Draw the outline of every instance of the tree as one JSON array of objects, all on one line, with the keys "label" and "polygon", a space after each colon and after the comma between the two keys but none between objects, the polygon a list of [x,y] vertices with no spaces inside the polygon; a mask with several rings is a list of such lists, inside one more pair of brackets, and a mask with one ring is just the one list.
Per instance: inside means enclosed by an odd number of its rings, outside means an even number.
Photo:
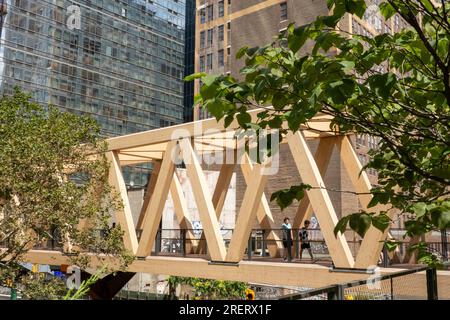
[{"label": "tree", "polygon": [[[108,182],[108,163],[104,155],[105,145],[99,134],[99,128],[93,119],[59,111],[53,107],[45,108],[31,101],[28,95],[17,89],[12,96],[2,96],[0,103],[0,284],[7,284],[22,291],[39,287],[36,281],[40,281],[41,286],[54,284],[58,281],[46,281],[41,277],[31,278],[19,263],[29,250],[36,247],[49,246],[71,253],[71,263],[86,266],[90,261],[87,252],[102,253],[103,258],[111,254],[119,259],[124,267],[130,260],[130,256],[124,248],[120,228],[109,229],[111,213],[121,205],[116,195],[112,194]],[[81,230],[78,227],[81,220],[87,221],[88,227]],[[48,292],[50,296],[56,293],[50,289],[42,289]]]},{"label": "tree", "polygon": [[[294,132],[320,112],[334,116],[333,126],[343,133],[360,133],[380,138],[379,144],[371,153],[371,158],[365,168],[377,169],[379,186],[372,190],[373,200],[369,205],[388,204],[401,214],[412,214],[413,219],[406,222],[407,236],[422,235],[433,229],[444,229],[450,227],[450,202],[448,197],[450,181],[450,116],[449,112],[450,98],[450,22],[448,18],[450,4],[445,1],[416,0],[412,1],[392,0],[382,1],[379,7],[384,19],[393,19],[395,14],[405,20],[408,27],[394,34],[383,33],[373,37],[345,32],[340,27],[340,22],[347,13],[363,18],[366,8],[365,0],[328,0],[328,6],[333,9],[331,16],[319,16],[314,22],[301,26],[290,25],[274,42],[264,47],[242,48],[236,58],[245,58],[245,67],[241,70],[242,82],[228,75],[214,75],[196,74],[186,79],[202,78],[203,85],[196,101],[227,126],[236,118],[242,128],[280,129],[281,133]],[[377,213],[370,211],[354,213],[341,219],[334,232],[344,232],[347,224],[363,237],[371,224],[382,231],[388,227],[390,220],[386,212]],[[300,185],[272,195],[283,208],[301,197],[303,190],[312,186]],[[436,263],[436,259],[421,245],[420,258],[429,263]],[[253,124],[248,110],[255,107],[264,108],[257,116],[258,120]],[[288,123],[288,129],[281,128],[284,121]],[[312,43],[313,48],[307,52],[306,47]]]}]

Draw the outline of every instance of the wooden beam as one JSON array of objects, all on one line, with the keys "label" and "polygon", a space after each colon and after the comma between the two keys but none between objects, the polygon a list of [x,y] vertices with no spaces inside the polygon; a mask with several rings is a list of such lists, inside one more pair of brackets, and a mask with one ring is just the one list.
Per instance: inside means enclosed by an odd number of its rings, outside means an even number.
[{"label": "wooden beam", "polygon": [[149,182],[148,182],[144,197],[143,204],[140,212],[138,221],[136,225],[136,230],[141,230],[143,226],[143,221],[144,217],[149,205],[151,197],[154,192],[156,186],[157,180],[161,166],[161,161],[154,161],[153,163],[153,167]]},{"label": "wooden beam", "polygon": [[233,175],[236,164],[228,164],[224,163],[221,167],[218,179],[215,188],[212,200],[216,213],[217,219],[220,219],[221,214]]},{"label": "wooden beam", "polygon": [[174,209],[180,229],[185,229],[186,233],[187,245],[188,243],[190,248],[186,247],[187,252],[189,252],[192,250],[193,244],[195,237],[193,233],[193,228],[191,218],[190,218],[188,206],[176,171],[174,173],[172,182],[170,187],[170,191],[172,199],[174,205]]},{"label": "wooden beam", "polygon": [[315,188],[307,191],[307,194],[317,218],[320,224],[322,233],[332,259],[336,267],[340,267],[349,268],[353,267],[354,261],[349,247],[344,236],[340,233],[336,238],[333,231],[338,221],[337,216],[331,202],[331,200],[326,190],[324,189],[325,185],[316,163],[301,132],[297,132],[293,134],[291,132],[288,137],[288,142],[299,173],[303,183],[309,184]]},{"label": "wooden beam", "polygon": [[260,206],[261,200],[268,177],[269,176],[261,172],[264,170],[264,166],[260,164],[256,164],[253,169],[251,176],[252,184],[247,187],[237,219],[231,240],[226,260],[230,262],[236,262],[240,261],[248,244],[248,240],[251,234],[253,223],[257,215],[257,212]]},{"label": "wooden beam", "polygon": [[119,153],[119,158],[121,162],[122,165],[138,164],[151,162],[154,160],[158,160],[162,159],[163,155],[163,152],[158,152],[136,153],[121,153],[123,152]]},{"label": "wooden beam", "polygon": [[170,141],[167,145],[166,151],[162,161],[160,170],[157,178],[156,184],[158,188],[155,187],[148,206],[143,217],[142,226],[143,229],[136,256],[143,257],[150,255],[161,219],[163,210],[166,202],[170,186],[172,181],[175,168],[175,165],[172,158],[172,153],[176,151],[177,147],[177,141]]},{"label": "wooden beam", "polygon": [[[327,138],[321,138],[314,157],[321,176],[324,177],[328,168],[329,164],[332,154],[334,146],[336,142],[336,137],[329,137]],[[301,200],[293,222],[293,228],[298,229],[302,227],[304,221],[311,218],[313,211],[308,196],[305,194],[304,198]]]},{"label": "wooden beam", "polygon": [[[219,222],[221,214],[226,197],[233,174],[235,166],[235,164],[228,164],[224,163],[221,167],[219,175],[215,188],[212,200],[216,215]],[[201,254],[206,253],[206,245],[205,236],[203,231],[200,236],[198,245],[196,248],[196,253]]]},{"label": "wooden beam", "polygon": [[[225,131],[223,120],[218,122],[213,118],[209,119],[172,126],[143,132],[135,133],[119,137],[111,138],[107,140],[109,151],[114,150],[118,150],[134,148],[172,141],[174,131],[182,132],[186,135],[183,137],[195,137],[202,136],[204,132],[214,129],[221,131]],[[326,136],[335,134],[330,128],[332,117],[327,115],[319,114],[300,129]],[[257,114],[263,110],[261,109],[250,110],[249,113],[253,121],[257,121]],[[240,127],[236,119],[229,126],[226,130],[232,130]]]},{"label": "wooden beam", "polygon": [[[273,229],[277,229],[274,223],[274,219],[272,215],[268,201],[263,191],[261,197],[261,201],[258,208],[257,213],[257,219],[262,229],[271,230],[267,237],[270,241],[268,244],[269,253],[271,257],[275,257],[279,256],[279,249],[282,249],[282,244],[278,236]],[[254,167],[248,154],[246,152],[242,157],[241,166],[241,170],[248,189],[254,186],[254,182],[251,177]]]},{"label": "wooden beam", "polygon": [[[355,189],[358,194],[358,199],[363,210],[367,210],[372,197],[370,193],[371,188],[371,184],[365,171],[362,170],[362,166],[352,145],[348,136],[338,137],[338,146],[340,153],[341,159]],[[384,233],[372,226],[371,226],[365,235],[361,243],[355,262],[355,268],[366,268],[372,265],[377,265],[383,246],[383,241],[386,239],[388,232],[387,228]],[[389,217],[393,217],[391,213]]]},{"label": "wooden beam", "polygon": [[226,250],[223,239],[220,233],[220,227],[211,197],[208,185],[197,157],[192,147],[190,139],[183,139],[180,143],[182,152],[184,159],[188,176],[191,183],[194,196],[195,197],[201,221],[211,258],[214,261],[224,261],[226,254]]},{"label": "wooden beam", "polygon": [[191,220],[189,214],[188,206],[186,202],[180,181],[175,171],[173,177],[170,187],[170,191],[172,199],[174,206],[174,210],[179,224],[181,229],[193,229]]},{"label": "wooden beam", "polygon": [[132,216],[131,209],[129,201],[126,187],[122,173],[119,158],[116,152],[107,152],[106,155],[107,158],[110,163],[109,178],[109,182],[112,187],[118,192],[121,198],[123,204],[123,208],[118,209],[115,213],[116,219],[121,228],[124,232],[124,242],[125,248],[135,254],[137,250],[138,244],[136,233]]}]

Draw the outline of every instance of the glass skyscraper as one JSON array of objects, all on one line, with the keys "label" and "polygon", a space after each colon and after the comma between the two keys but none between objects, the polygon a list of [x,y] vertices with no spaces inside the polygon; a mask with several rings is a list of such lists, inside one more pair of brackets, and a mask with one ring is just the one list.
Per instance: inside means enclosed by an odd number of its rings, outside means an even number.
[{"label": "glass skyscraper", "polygon": [[7,6],[7,13],[3,20],[0,50],[0,89],[2,93],[10,93],[16,85],[31,93],[35,100],[43,105],[52,104],[65,111],[89,115],[99,121],[106,136],[121,135],[181,123],[183,119],[183,82],[185,62],[185,24],[186,0],[2,0]]},{"label": "glass skyscraper", "polygon": [[[185,44],[185,75],[192,75],[195,71],[195,28],[196,6],[196,0],[186,0],[186,5]],[[189,122],[193,121],[194,109],[193,110],[194,98],[194,81],[185,82],[184,87],[184,121]]]}]

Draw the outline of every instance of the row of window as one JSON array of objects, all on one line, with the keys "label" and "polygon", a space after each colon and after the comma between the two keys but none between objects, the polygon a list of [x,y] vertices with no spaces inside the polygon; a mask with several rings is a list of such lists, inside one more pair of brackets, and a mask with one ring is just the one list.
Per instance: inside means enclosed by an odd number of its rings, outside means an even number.
[{"label": "row of window", "polygon": [[[200,9],[200,23],[203,24],[207,22],[211,21],[215,19],[214,14],[214,5],[212,4],[207,5],[205,4],[207,6]],[[284,2],[280,4],[280,20],[283,21],[288,20],[288,7],[287,2]],[[219,18],[224,17],[224,0],[219,0],[217,4],[218,5],[217,16]],[[231,0],[227,0],[228,2],[228,6],[232,5],[231,4]]]},{"label": "row of window", "polygon": [[[215,19],[214,10],[214,5],[212,4],[207,5],[207,6],[200,9],[200,23],[203,24],[207,22],[211,21]],[[225,10],[224,5],[225,1],[223,0],[219,0],[217,3],[217,17],[219,18],[224,17],[224,14]],[[232,5],[231,4],[231,0],[227,0],[228,2],[228,6]]]},{"label": "row of window", "polygon": [[[82,16],[85,18],[82,25],[83,35],[95,37],[100,37],[105,38],[118,44],[125,44],[132,47],[138,47],[143,44],[148,45],[154,44],[158,47],[166,47],[177,51],[183,54],[184,50],[183,43],[179,41],[185,39],[183,38],[177,39],[178,41],[173,41],[162,34],[156,33],[119,23],[107,17],[102,17],[100,15],[87,12]],[[37,16],[31,17],[25,12],[17,11],[19,12],[10,12],[6,24],[10,24],[27,31],[46,35],[54,31],[57,38],[68,41],[70,36],[75,33],[67,29],[64,21],[58,22],[51,17],[43,16]]]},{"label": "row of window", "polygon": [[369,148],[370,149],[376,149],[378,146],[380,140],[379,139],[379,138],[365,134],[357,134],[356,137],[356,143],[359,145],[365,146]]},{"label": "row of window", "polygon": [[[200,72],[202,72],[209,71],[213,69],[213,53],[208,53],[208,54],[200,56],[199,63]],[[225,62],[224,57],[224,49],[219,49],[217,52],[217,65],[220,69],[220,67],[224,67]],[[227,54],[229,57],[231,49],[229,46],[227,49]]]},{"label": "row of window", "polygon": [[[214,32],[216,28],[214,26],[213,28],[206,30],[200,32],[200,49],[211,46],[213,45]],[[224,25],[221,25],[217,26],[217,41],[220,42],[224,41]],[[228,22],[227,27],[228,30],[231,30],[231,24],[232,23]]]},{"label": "row of window", "polygon": [[[151,10],[138,10],[134,7],[128,7],[125,18],[121,10],[113,10],[118,16],[112,15],[110,10],[111,0],[85,0],[80,2],[81,16],[82,27],[92,19],[100,24],[107,22],[108,25],[119,25],[125,28],[131,28],[148,32],[163,34],[168,37],[174,39],[183,39],[184,35],[184,18],[177,13],[169,13],[168,9],[164,8],[157,8],[158,14],[152,14]],[[30,16],[43,17],[50,19],[56,24],[61,24],[66,25],[67,15],[67,0],[60,1],[55,4],[53,0],[40,0],[38,3],[34,0],[15,0],[16,4],[7,11],[12,12],[21,12],[29,14]],[[173,17],[179,20],[181,24],[170,22]]]}]

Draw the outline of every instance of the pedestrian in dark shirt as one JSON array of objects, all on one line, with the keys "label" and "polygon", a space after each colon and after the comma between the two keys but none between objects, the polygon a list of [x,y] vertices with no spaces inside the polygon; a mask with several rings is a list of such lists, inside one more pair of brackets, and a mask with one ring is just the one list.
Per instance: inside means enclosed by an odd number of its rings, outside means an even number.
[{"label": "pedestrian in dark shirt", "polygon": [[300,229],[299,234],[299,238],[301,243],[300,250],[300,261],[302,258],[302,254],[304,249],[307,249],[312,260],[314,259],[311,248],[310,244],[309,239],[308,229],[310,225],[310,221],[309,220],[305,220],[304,225],[304,227]]},{"label": "pedestrian in dark shirt", "polygon": [[289,218],[285,217],[283,221],[285,221],[284,222],[281,227],[283,234],[283,244],[284,250],[283,259],[291,261],[291,254],[292,240],[293,238],[292,233],[292,229]]}]

